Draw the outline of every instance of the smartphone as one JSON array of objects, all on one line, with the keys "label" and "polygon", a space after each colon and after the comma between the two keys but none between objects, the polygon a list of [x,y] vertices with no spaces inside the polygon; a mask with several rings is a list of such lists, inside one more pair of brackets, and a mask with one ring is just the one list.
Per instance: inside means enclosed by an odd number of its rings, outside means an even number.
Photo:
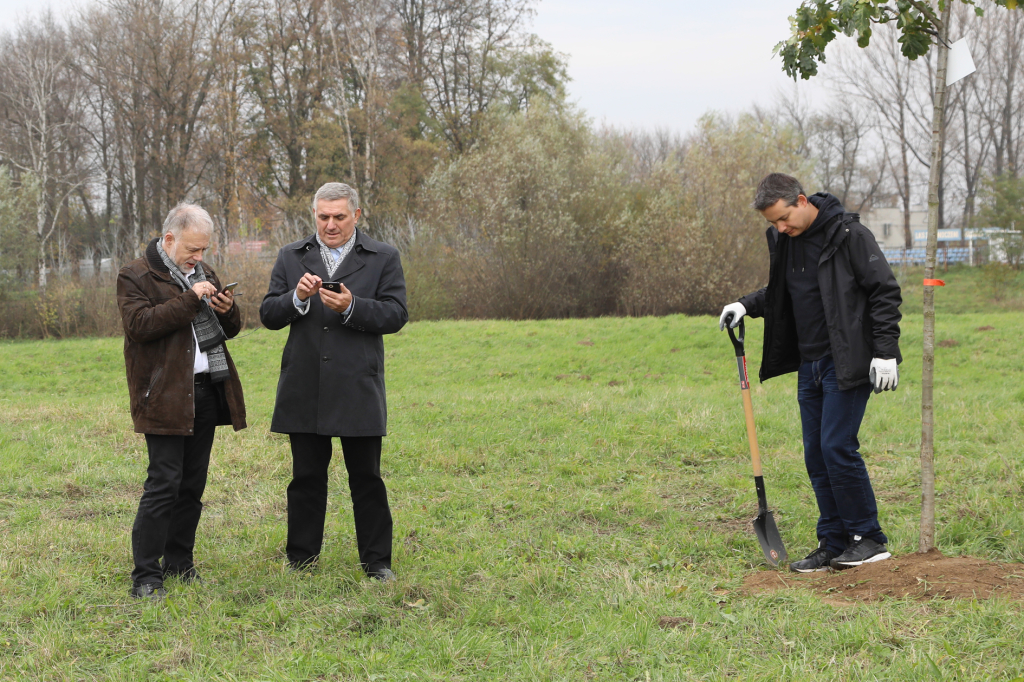
[{"label": "smartphone", "polygon": [[329,282],[325,281],[321,283],[321,288],[326,289],[335,293],[341,293],[342,282]]},{"label": "smartphone", "polygon": [[232,292],[238,284],[238,282],[233,282],[227,285],[217,294],[222,294],[226,292]]}]

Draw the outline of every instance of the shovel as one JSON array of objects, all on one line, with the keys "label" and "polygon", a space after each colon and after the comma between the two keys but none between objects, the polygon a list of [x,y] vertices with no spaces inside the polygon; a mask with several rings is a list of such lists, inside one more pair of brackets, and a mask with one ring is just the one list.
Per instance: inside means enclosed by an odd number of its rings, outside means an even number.
[{"label": "shovel", "polygon": [[787,561],[788,556],[772,513],[768,508],[757,441],[744,348],[745,329],[742,318],[738,326],[738,338],[731,324],[731,318],[727,318],[726,323],[736,356],[746,421],[746,427],[753,466],[755,484],[758,500],[758,515],[753,521],[754,532],[760,544],[766,560],[774,567]]}]

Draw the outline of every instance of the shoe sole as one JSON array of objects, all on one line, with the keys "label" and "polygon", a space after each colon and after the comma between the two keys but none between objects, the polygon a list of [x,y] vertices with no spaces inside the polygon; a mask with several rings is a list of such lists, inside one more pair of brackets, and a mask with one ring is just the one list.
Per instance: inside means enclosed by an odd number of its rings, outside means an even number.
[{"label": "shoe sole", "polygon": [[892,555],[888,552],[884,552],[877,555],[875,555],[863,561],[851,562],[841,562],[833,561],[833,567],[841,567],[846,568],[859,566],[865,564],[877,562],[890,558]]},{"label": "shoe sole", "polygon": [[790,567],[791,572],[806,574],[807,573],[820,572],[824,572],[829,570],[829,566],[826,565],[818,568],[808,569],[801,569]]}]

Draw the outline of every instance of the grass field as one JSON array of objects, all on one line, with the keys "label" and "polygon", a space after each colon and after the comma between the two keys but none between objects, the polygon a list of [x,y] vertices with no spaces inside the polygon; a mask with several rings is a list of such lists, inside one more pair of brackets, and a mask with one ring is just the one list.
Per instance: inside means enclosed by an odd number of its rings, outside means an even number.
[{"label": "grass field", "polygon": [[[803,591],[744,596],[737,590],[746,574],[768,569],[747,523],[757,510],[731,346],[712,318],[669,317],[528,322],[419,322],[386,340],[391,434],[385,441],[384,466],[395,517],[395,584],[384,586],[360,578],[343,465],[332,468],[327,538],[319,574],[298,577],[284,570],[285,494],[290,462],[286,438],[268,432],[284,332],[255,331],[230,343],[246,392],[251,427],[237,434],[218,430],[196,554],[203,575],[217,582],[196,588],[169,581],[170,599],[146,606],[129,599],[130,528],[145,472],[145,443],[130,427],[120,339],[0,343],[0,678],[36,680],[132,679],[245,680],[563,680],[886,679],[1010,680],[1024,676],[1024,614],[1019,603],[886,600],[873,604],[835,605]],[[939,315],[936,390],[939,549],[948,555],[966,554],[998,561],[1024,561],[1024,519],[1021,454],[1024,449],[1024,373],[1019,353],[1024,324],[1020,311],[966,312],[959,302],[960,313]],[[871,399],[861,438],[893,553],[912,553],[917,543],[921,317],[905,317],[900,390]],[[803,468],[793,376],[754,386],[753,396],[769,498],[791,555],[804,555],[814,545],[815,506]],[[752,375],[759,365],[760,321],[747,328]],[[659,628],[664,616],[683,618],[681,627]]]}]

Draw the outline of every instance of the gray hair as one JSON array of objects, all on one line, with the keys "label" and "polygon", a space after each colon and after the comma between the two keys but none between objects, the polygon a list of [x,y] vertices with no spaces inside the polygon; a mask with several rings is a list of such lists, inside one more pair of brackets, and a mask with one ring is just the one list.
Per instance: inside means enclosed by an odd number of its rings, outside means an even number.
[{"label": "gray hair", "polygon": [[321,186],[317,191],[312,201],[311,207],[315,217],[319,200],[331,201],[343,199],[347,199],[349,210],[354,214],[359,208],[359,198],[357,190],[345,183],[334,182],[330,182]]},{"label": "gray hair", "polygon": [[180,238],[183,232],[189,229],[197,230],[207,235],[212,234],[214,225],[209,213],[199,205],[182,202],[177,205],[169,211],[163,225],[163,234],[171,233],[176,240]]},{"label": "gray hair", "polygon": [[774,205],[781,199],[789,206],[796,205],[799,195],[806,196],[800,182],[794,177],[780,173],[771,173],[763,178],[757,188],[753,208],[758,211],[763,211]]}]

